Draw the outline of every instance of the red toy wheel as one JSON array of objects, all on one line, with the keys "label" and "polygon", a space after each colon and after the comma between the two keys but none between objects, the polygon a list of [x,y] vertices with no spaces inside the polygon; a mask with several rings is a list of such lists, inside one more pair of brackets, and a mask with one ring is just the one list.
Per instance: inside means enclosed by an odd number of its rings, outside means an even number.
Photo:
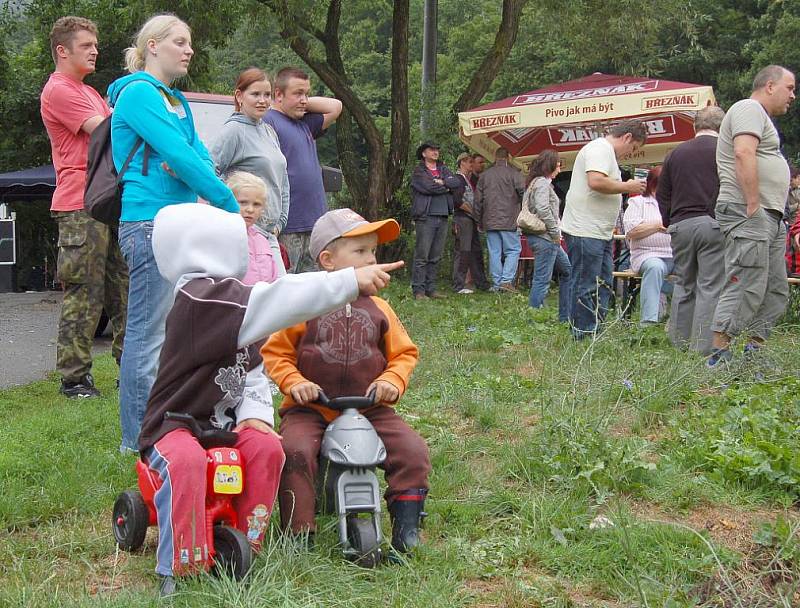
[{"label": "red toy wheel", "polygon": [[127,490],[120,494],[114,504],[112,515],[112,528],[117,545],[123,550],[132,552],[137,550],[143,545],[149,523],[149,512],[141,494],[137,491]]},{"label": "red toy wheel", "polygon": [[245,534],[239,530],[229,526],[219,525],[214,527],[213,533],[215,554],[214,559],[214,569],[215,573],[223,572],[235,580],[240,580],[244,578],[250,569],[253,561],[253,552]]}]

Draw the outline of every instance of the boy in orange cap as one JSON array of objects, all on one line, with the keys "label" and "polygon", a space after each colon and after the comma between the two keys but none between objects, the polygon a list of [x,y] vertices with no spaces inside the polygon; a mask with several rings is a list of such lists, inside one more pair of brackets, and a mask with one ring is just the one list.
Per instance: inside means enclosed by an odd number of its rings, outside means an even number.
[{"label": "boy in orange cap", "polygon": [[[385,496],[393,523],[392,546],[403,553],[419,544],[419,527],[428,486],[430,459],[425,441],[401,419],[393,407],[405,390],[418,358],[418,351],[388,303],[381,298],[364,296],[338,310],[273,334],[261,350],[267,370],[285,396],[280,412],[280,428],[286,460],[279,491],[281,526],[296,534],[315,531],[315,486],[321,440],[327,426],[338,414],[316,402],[320,389],[330,398],[348,395],[367,395],[374,389],[376,406],[363,411],[383,441],[387,452],[383,466],[388,487]],[[315,223],[310,240],[310,252],[322,270],[334,271],[350,267],[358,268],[375,263],[376,245],[396,239],[401,229],[394,219],[370,222],[348,208],[327,212]]]}]

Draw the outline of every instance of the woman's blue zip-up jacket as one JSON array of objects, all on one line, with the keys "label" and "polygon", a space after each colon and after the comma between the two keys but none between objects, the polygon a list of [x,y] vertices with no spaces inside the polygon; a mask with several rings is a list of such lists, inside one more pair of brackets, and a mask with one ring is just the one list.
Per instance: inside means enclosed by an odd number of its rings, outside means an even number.
[{"label": "woman's blue zip-up jacket", "polygon": [[[142,172],[144,146],[140,144],[121,181],[123,186],[121,222],[152,220],[162,207],[177,203],[196,202],[198,194],[213,205],[238,214],[239,206],[229,188],[216,176],[210,155],[196,132],[190,108],[181,92],[168,87],[147,72],[137,72],[113,81],[108,90],[109,104],[113,107],[111,135],[114,164],[119,171],[137,140],[143,140],[151,147],[146,174]],[[178,177],[172,176],[161,164],[166,164]]]}]

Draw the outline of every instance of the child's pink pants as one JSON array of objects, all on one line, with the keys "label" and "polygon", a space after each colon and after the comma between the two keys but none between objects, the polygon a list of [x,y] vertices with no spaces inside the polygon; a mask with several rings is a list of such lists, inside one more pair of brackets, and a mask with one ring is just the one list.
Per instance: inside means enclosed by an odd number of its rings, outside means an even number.
[{"label": "child's pink pants", "polygon": [[[160,478],[163,484],[154,495],[159,529],[156,573],[168,576],[204,569],[208,566],[209,549],[206,542],[205,527],[206,474],[207,468],[206,451],[187,429],[178,429],[168,433],[145,452],[145,462]],[[239,520],[239,527],[247,536],[254,548],[260,547],[274,503],[285,458],[280,440],[274,434],[267,434],[251,428],[239,432],[239,438],[235,446],[240,452],[245,464],[243,493],[234,497],[233,504]]]}]

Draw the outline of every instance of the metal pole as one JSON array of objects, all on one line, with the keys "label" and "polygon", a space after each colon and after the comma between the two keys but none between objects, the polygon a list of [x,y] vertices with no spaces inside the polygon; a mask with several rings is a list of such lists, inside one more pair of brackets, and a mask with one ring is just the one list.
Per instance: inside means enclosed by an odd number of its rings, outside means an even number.
[{"label": "metal pole", "polygon": [[438,0],[424,0],[424,28],[422,62],[422,89],[420,119],[420,125],[423,138],[427,136],[432,124],[433,107],[435,98],[437,47],[438,41]]}]

